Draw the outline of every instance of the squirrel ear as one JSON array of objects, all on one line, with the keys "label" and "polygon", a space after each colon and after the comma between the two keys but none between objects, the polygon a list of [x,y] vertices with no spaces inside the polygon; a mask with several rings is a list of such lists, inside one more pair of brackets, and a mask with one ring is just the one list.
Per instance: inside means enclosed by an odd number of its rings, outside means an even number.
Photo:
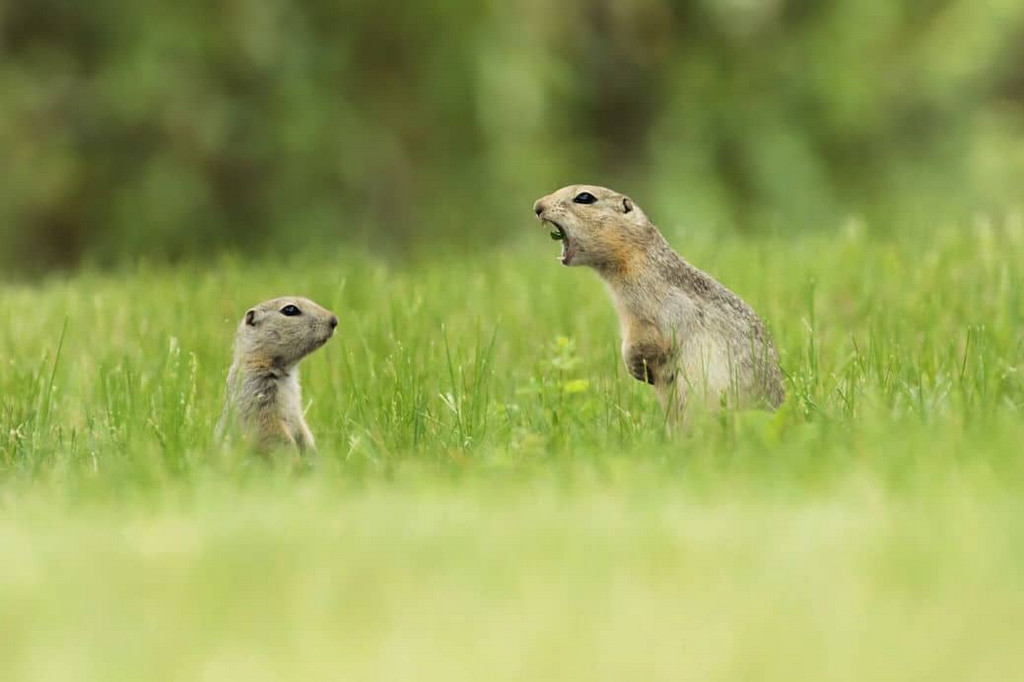
[{"label": "squirrel ear", "polygon": [[249,326],[255,326],[256,320],[257,311],[255,309],[251,309],[245,313],[245,324]]},{"label": "squirrel ear", "polygon": [[624,213],[630,213],[633,209],[633,204],[631,200],[627,197],[623,197],[623,209]]}]

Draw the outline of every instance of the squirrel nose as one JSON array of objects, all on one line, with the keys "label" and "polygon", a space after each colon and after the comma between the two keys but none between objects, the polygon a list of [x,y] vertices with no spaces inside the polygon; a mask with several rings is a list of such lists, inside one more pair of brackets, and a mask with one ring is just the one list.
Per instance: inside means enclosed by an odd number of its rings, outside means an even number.
[{"label": "squirrel nose", "polygon": [[534,205],[534,211],[537,216],[539,216],[545,211],[545,207],[541,200],[538,200]]},{"label": "squirrel nose", "polygon": [[339,323],[338,317],[333,315],[332,316],[329,321],[329,324],[333,331],[338,325]]}]

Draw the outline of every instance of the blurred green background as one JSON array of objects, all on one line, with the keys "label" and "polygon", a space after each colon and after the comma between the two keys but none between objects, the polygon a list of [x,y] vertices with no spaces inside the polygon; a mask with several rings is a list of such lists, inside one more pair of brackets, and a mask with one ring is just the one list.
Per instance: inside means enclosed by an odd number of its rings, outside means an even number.
[{"label": "blurred green background", "polygon": [[569,182],[605,183],[635,195],[657,222],[742,231],[828,228],[853,214],[880,228],[1018,210],[1024,187],[1024,3],[1019,0],[640,0],[389,3],[274,0],[143,3],[107,0],[1,0],[0,10],[0,264],[9,275],[144,259],[181,259],[229,250],[288,251],[351,241],[400,252],[416,245],[497,245],[524,232],[533,198]]}]

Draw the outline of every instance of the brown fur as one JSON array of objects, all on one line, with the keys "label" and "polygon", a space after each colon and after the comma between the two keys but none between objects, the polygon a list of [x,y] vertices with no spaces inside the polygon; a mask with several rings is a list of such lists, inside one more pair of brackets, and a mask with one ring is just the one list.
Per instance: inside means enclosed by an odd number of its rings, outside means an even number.
[{"label": "brown fur", "polygon": [[[282,297],[263,302],[247,311],[236,332],[234,360],[228,375],[226,406],[217,430],[222,434],[232,420],[239,426],[244,436],[262,452],[283,446],[315,451],[315,442],[302,414],[298,366],[303,358],[320,347],[330,339],[338,323],[336,315],[308,299],[296,297]],[[289,305],[297,307],[301,314],[287,317],[282,311]]]},{"label": "brown fur", "polygon": [[[597,271],[607,285],[620,318],[623,360],[633,377],[654,385],[665,408],[681,416],[688,405],[696,401],[715,409],[722,404],[775,408],[784,401],[785,392],[777,351],[763,322],[746,303],[709,275],[680,258],[640,208],[630,198],[604,187],[572,184],[538,200],[533,209],[542,222],[561,230],[564,235],[562,261],[567,266],[588,266]],[[574,201],[584,191],[597,200],[590,204]]]}]

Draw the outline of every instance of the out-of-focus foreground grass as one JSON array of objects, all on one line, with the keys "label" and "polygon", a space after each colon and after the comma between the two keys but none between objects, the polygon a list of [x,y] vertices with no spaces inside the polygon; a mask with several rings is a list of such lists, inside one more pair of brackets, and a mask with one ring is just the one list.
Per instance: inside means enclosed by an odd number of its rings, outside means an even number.
[{"label": "out-of-focus foreground grass", "polygon": [[[1023,376],[1024,228],[1011,222],[881,240],[856,227],[795,239],[671,236],[680,250],[749,300],[769,321],[781,349],[790,398],[778,414],[728,414],[698,421],[686,435],[666,436],[655,398],[620,367],[616,320],[595,276],[558,267],[541,231],[525,248],[391,265],[355,254],[296,255],[277,263],[227,259],[199,270],[145,269],[2,289],[0,316],[0,659],[7,679],[501,679],[1002,680],[1014,678],[1024,661],[1017,642],[1024,623],[1020,570],[1024,556]],[[308,295],[340,313],[340,334],[302,368],[308,417],[322,450],[316,471],[298,476],[216,447],[212,440],[235,323],[249,304],[284,292]]]}]

